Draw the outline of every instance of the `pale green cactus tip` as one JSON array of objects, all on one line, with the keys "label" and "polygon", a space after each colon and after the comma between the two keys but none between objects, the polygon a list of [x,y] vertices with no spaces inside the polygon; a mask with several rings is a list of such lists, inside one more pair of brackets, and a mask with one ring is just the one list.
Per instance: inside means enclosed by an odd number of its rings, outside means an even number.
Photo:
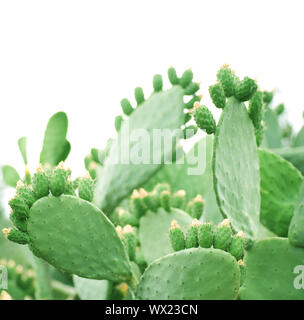
[{"label": "pale green cactus tip", "polygon": [[128,255],[130,260],[133,261],[135,260],[136,254],[136,235],[134,230],[132,226],[130,225],[125,225],[124,227],[118,226],[116,227],[116,231],[122,242]]},{"label": "pale green cactus tip", "polygon": [[171,225],[169,231],[169,235],[172,248],[175,251],[179,251],[185,249],[185,237],[183,232],[181,229],[181,228],[176,220],[172,220]]},{"label": "pale green cactus tip", "polygon": [[198,239],[198,232],[199,226],[202,224],[196,219],[194,219],[190,225],[186,233],[186,235],[185,244],[186,248],[194,248],[199,246]]}]

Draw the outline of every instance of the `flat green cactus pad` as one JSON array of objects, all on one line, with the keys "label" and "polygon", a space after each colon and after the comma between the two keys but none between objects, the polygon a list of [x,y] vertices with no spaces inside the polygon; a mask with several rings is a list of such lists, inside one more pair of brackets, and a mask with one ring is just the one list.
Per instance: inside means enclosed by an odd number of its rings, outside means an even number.
[{"label": "flat green cactus pad", "polygon": [[139,238],[141,245],[142,250],[144,257],[148,264],[157,259],[174,251],[173,250],[170,243],[169,234],[169,229],[171,225],[172,220],[176,220],[181,227],[184,232],[187,228],[190,223],[194,220],[187,214],[183,211],[178,209],[171,209],[170,213],[161,208],[160,207],[157,212],[153,212],[149,211],[142,217],[140,221],[139,234]]},{"label": "flat green cactus pad", "polygon": [[210,222],[214,224],[215,225],[219,224],[223,219],[222,215],[218,207],[215,194],[213,188],[206,193],[206,194],[204,198],[205,204],[205,208],[202,216],[200,220],[204,222]]},{"label": "flat green cactus pad", "polygon": [[185,157],[185,162],[181,164],[176,163],[165,165],[158,171],[156,175],[152,177],[144,187],[144,188],[151,191],[156,184],[165,182],[169,184],[173,192],[177,191],[182,189],[186,191],[186,198],[188,201],[194,198],[198,194],[205,195],[207,191],[212,188],[212,171],[211,167],[213,147],[213,136],[206,136],[206,137],[197,142]]},{"label": "flat green cactus pad", "polygon": [[244,261],[247,267],[246,277],[244,285],[240,290],[240,298],[244,300],[251,299],[265,300],[288,299],[304,299],[304,295],[303,284],[301,288],[297,288],[299,280],[303,279],[303,275],[297,274],[296,267],[303,264],[304,258],[304,250],[301,248],[297,248],[292,246],[288,243],[288,239],[282,238],[271,238],[258,241],[246,254]]},{"label": "flat green cactus pad", "polygon": [[192,248],[170,254],[153,262],[145,271],[137,288],[136,295],[138,299],[146,299],[150,300],[157,299],[163,300],[167,299],[180,300],[194,300],[235,299],[239,290],[240,278],[240,274],[239,267],[234,257],[228,253],[224,251],[216,249]]},{"label": "flat green cactus pad", "polygon": [[268,148],[281,148],[282,144],[281,140],[282,136],[282,131],[279,124],[278,120],[278,116],[273,110],[268,107],[265,108],[264,119],[266,129],[264,135],[264,139],[262,145]]},{"label": "flat green cactus pad", "polygon": [[292,144],[294,148],[295,147],[299,147],[304,146],[304,125],[299,132],[297,134],[294,139]]},{"label": "flat green cactus pad", "polygon": [[260,201],[259,174],[259,168],[258,155],[253,125],[248,115],[245,105],[234,98],[230,98],[222,114],[215,133],[213,162],[214,184],[215,191],[219,207],[224,217],[229,217],[232,227],[237,231],[243,231],[247,237],[253,238],[256,236],[259,217]]},{"label": "flat green cactus pad", "polygon": [[31,242],[31,246],[36,255],[42,258],[57,268],[69,273],[75,274],[85,278],[104,279],[116,281],[129,278],[131,274],[127,255],[113,225],[105,215],[94,205],[84,200],[71,196],[63,195],[59,197],[44,197],[37,201],[30,210],[30,216],[28,222],[28,232]]},{"label": "flat green cactus pad", "polygon": [[298,202],[294,211],[294,213],[289,226],[288,237],[289,240],[292,245],[304,248],[304,184],[302,184],[301,189],[299,196]]},{"label": "flat green cactus pad", "polygon": [[288,232],[288,228],[296,205],[298,200],[301,184],[303,179],[301,173],[291,164],[279,156],[269,151],[263,150],[259,150],[260,169],[261,187],[261,204],[260,219],[261,223],[278,236],[287,236]]},{"label": "flat green cactus pad", "polygon": [[282,157],[286,160],[292,163],[297,169],[301,171],[302,174],[304,174],[304,147],[295,147],[293,148],[287,148],[273,149],[272,151],[276,153]]},{"label": "flat green cactus pad", "polygon": [[[117,140],[113,144],[110,153],[99,176],[96,191],[95,204],[107,213],[116,207],[122,199],[128,195],[135,188],[144,184],[157,170],[161,168],[161,163],[155,163],[151,146],[149,155],[146,163],[135,164],[131,154],[140,154],[143,146],[147,147],[151,141],[152,144],[153,129],[167,129],[172,130],[180,128],[184,120],[184,104],[183,99],[184,93],[184,89],[177,85],[166,91],[154,92],[151,97],[137,107],[128,119],[124,120],[120,129]],[[126,141],[137,130],[144,131],[149,134],[143,135],[150,141],[144,140],[130,141],[129,147]],[[159,150],[162,158],[171,154],[172,148],[166,152]],[[121,157],[130,157],[130,161],[126,158],[121,160]],[[123,161],[127,162],[125,165]]]},{"label": "flat green cactus pad", "polygon": [[82,278],[75,275],[74,274],[73,279],[74,285],[77,293],[81,300],[107,300],[109,297],[111,290],[112,286],[111,282],[110,282],[106,280],[99,280]]},{"label": "flat green cactus pad", "polygon": [[48,163],[53,166],[57,165],[60,161],[64,161],[67,157],[70,151],[71,147],[70,143],[66,140],[66,136],[68,127],[68,120],[67,115],[63,112],[58,112],[51,117],[47,125],[44,137],[43,146],[42,150],[40,154],[40,163],[45,164],[43,163]]}]

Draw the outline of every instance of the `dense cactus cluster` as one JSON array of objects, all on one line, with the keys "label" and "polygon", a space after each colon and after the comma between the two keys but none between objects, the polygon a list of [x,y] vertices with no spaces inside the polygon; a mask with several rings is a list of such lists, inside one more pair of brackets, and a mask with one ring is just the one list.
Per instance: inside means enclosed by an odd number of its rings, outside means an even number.
[{"label": "dense cactus cluster", "polygon": [[[49,121],[45,133],[37,171],[30,173],[27,155],[27,141],[24,136],[17,141],[25,167],[22,175],[9,165],[2,165],[2,178],[6,185],[15,188],[15,194],[9,202],[11,210],[6,216],[0,207],[0,265],[2,273],[8,270],[7,286],[0,288],[0,300],[9,299],[304,299],[303,275],[304,269],[304,191],[303,186],[304,128],[295,135],[290,124],[284,120],[285,105],[272,106],[274,91],[260,91],[256,81],[248,77],[240,79],[228,65],[223,65],[216,75],[216,83],[210,86],[208,91],[214,106],[221,111],[219,121],[213,116],[212,107],[202,103],[192,70],[188,68],[180,77],[172,66],[168,71],[168,79],[172,87],[166,90],[162,75],[156,74],[152,79],[153,93],[148,97],[140,86],[134,89],[135,105],[125,98],[120,101],[122,114],[115,117],[116,139],[109,139],[104,149],[92,148],[84,160],[86,174],[76,178],[65,164],[72,145],[67,139],[68,120],[64,112],[56,113]],[[177,133],[167,149],[157,144],[142,162],[133,162],[126,158],[138,147],[134,142],[126,143],[139,130],[144,131],[149,142],[153,139],[154,130],[168,130]],[[182,147],[181,141],[203,132],[202,137],[187,154]],[[143,146],[136,154],[138,160],[146,151]],[[204,164],[202,171],[195,171],[194,165],[199,166],[201,160]],[[156,154],[159,161],[153,161]]]}]

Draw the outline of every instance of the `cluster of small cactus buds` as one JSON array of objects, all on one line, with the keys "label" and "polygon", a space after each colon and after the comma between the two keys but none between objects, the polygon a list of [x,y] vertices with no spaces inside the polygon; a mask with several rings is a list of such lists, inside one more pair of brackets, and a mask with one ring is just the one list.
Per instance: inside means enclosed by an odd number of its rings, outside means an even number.
[{"label": "cluster of small cactus buds", "polygon": [[75,188],[76,190],[78,187],[78,196],[81,198],[90,202],[93,200],[94,182],[88,173],[83,177],[77,179],[77,183],[73,183],[71,179],[71,170],[65,167],[63,162],[60,162],[59,165],[52,169],[46,166],[39,165],[31,180],[32,184],[28,186],[21,181],[17,182],[16,194],[9,202],[11,210],[10,214],[10,218],[15,228],[5,228],[2,230],[5,236],[12,241],[21,244],[29,244],[29,237],[27,233],[27,222],[30,213],[30,209],[36,201],[51,194],[57,197],[63,194],[76,196]]},{"label": "cluster of small cactus buds", "polygon": [[172,248],[176,251],[196,247],[211,248],[213,245],[213,248],[229,252],[233,256],[239,261],[243,257],[245,244],[244,239],[244,233],[240,232],[233,234],[228,218],[224,220],[214,229],[211,223],[202,223],[195,218],[188,228],[185,235],[175,219],[172,221],[169,234]]},{"label": "cluster of small cactus buds", "polygon": [[34,298],[35,288],[35,282],[34,271],[19,264],[16,264],[14,260],[0,259],[0,265],[7,268],[8,272],[8,290],[9,295],[13,298],[23,299],[24,298]]}]

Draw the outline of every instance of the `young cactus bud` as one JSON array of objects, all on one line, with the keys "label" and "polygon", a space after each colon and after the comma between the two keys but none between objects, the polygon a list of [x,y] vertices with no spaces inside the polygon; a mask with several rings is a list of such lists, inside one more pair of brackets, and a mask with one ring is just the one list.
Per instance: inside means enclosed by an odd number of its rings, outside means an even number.
[{"label": "young cactus bud", "polygon": [[235,96],[239,101],[246,101],[250,100],[254,93],[256,92],[258,87],[255,81],[252,79],[248,77],[245,77],[243,80],[236,83]]},{"label": "young cactus bud", "polygon": [[120,225],[125,226],[125,225],[138,226],[139,224],[139,223],[138,219],[134,215],[122,208],[118,208],[117,211],[119,222]]},{"label": "young cactus bud", "polygon": [[32,178],[32,187],[37,199],[39,199],[43,197],[48,196],[49,192],[49,182],[48,178],[41,165],[37,168],[37,170],[36,174],[35,172]]},{"label": "young cactus bud", "polygon": [[198,195],[190,202],[189,207],[189,214],[195,219],[199,219],[202,215],[204,207],[204,202],[201,196],[202,195]]},{"label": "young cactus bud", "polygon": [[157,92],[162,91],[163,85],[163,83],[162,76],[158,74],[156,75],[154,75],[153,80],[153,87],[155,92]]},{"label": "young cactus bud", "polygon": [[11,208],[15,213],[16,217],[20,218],[21,219],[27,219],[29,215],[29,207],[24,200],[20,195],[16,195],[16,196],[12,198],[9,202],[9,204]]},{"label": "young cactus bud", "polygon": [[169,191],[165,190],[160,193],[160,203],[161,207],[162,207],[168,212],[170,212],[171,208],[171,195]]},{"label": "young cactus bud", "polygon": [[276,107],[274,111],[275,111],[277,115],[280,115],[284,112],[285,108],[284,104],[282,103],[280,104]]},{"label": "young cactus bud", "polygon": [[185,127],[183,131],[184,139],[188,139],[192,137],[196,134],[198,130],[197,126],[193,125],[192,125]]},{"label": "young cactus bud", "polygon": [[160,183],[158,184],[154,187],[154,189],[155,193],[159,196],[162,191],[169,191],[170,193],[170,188],[169,184],[165,183]]},{"label": "young cactus bud", "polygon": [[132,194],[131,197],[131,204],[132,210],[134,214],[137,218],[138,219],[144,215],[146,213],[147,209],[145,205],[144,204],[139,192],[135,189]]},{"label": "young cactus bud", "polygon": [[74,196],[76,195],[74,187],[73,182],[69,176],[68,178],[64,192],[65,195],[70,195]]},{"label": "young cactus bud", "polygon": [[175,208],[183,208],[184,204],[185,204],[186,194],[185,190],[180,190],[173,194],[173,195],[171,199],[171,206]]},{"label": "young cactus bud", "polygon": [[213,244],[213,235],[212,224],[210,223],[204,223],[200,225],[198,231],[198,242],[200,247],[206,248],[210,248]]},{"label": "young cactus bud", "polygon": [[26,232],[27,232],[27,219],[18,217],[13,210],[10,214],[10,219],[15,227],[21,231]]},{"label": "young cactus bud", "polygon": [[202,98],[202,96],[200,95],[196,96],[195,96],[188,101],[188,102],[184,104],[184,108],[187,109],[192,109],[194,106],[195,102],[200,102]]},{"label": "young cactus bud", "polygon": [[127,225],[123,228],[122,233],[122,234],[127,244],[129,259],[132,261],[134,261],[136,256],[136,236],[134,230],[130,225]]},{"label": "young cactus bud", "polygon": [[231,236],[232,232],[229,219],[225,219],[217,226],[216,231],[214,237],[214,242],[213,244],[214,248],[219,249],[226,251],[227,251],[231,242]]},{"label": "young cactus bud", "polygon": [[272,101],[273,97],[273,93],[272,91],[268,92],[269,91],[264,91],[263,94],[263,102],[266,104],[268,104]]},{"label": "young cactus bud", "polygon": [[88,172],[87,171],[86,175],[79,180],[78,191],[78,193],[79,197],[87,201],[92,202],[94,194],[94,182],[90,176]]},{"label": "young cactus bud", "polygon": [[198,102],[197,101],[194,105],[194,119],[198,127],[203,130],[206,130],[207,134],[212,134],[214,133],[216,128],[216,124],[212,114],[208,109],[208,108],[204,106],[200,106]]},{"label": "young cactus bud", "polygon": [[179,84],[179,77],[178,79],[177,74],[175,68],[171,67],[168,70],[168,78],[170,82],[172,85],[176,85]]},{"label": "young cactus bud", "polygon": [[237,261],[241,259],[243,257],[244,253],[244,233],[241,231],[232,237],[232,238],[229,250],[229,253],[235,257]]},{"label": "young cactus bud", "polygon": [[252,121],[255,128],[257,128],[260,126],[263,115],[263,111],[262,108],[263,104],[262,99],[262,92],[258,91],[252,96],[252,97],[249,102],[248,114]]},{"label": "young cactus bud", "polygon": [[148,209],[154,212],[156,212],[158,208],[157,203],[155,200],[155,197],[147,192],[145,189],[141,188],[139,190],[140,197],[141,197],[144,204]]},{"label": "young cactus bud", "polygon": [[54,169],[52,174],[50,177],[49,182],[51,193],[55,196],[59,196],[64,193],[65,189],[66,189],[68,174],[64,166],[64,162],[60,162],[58,166]]},{"label": "young cactus bud", "polygon": [[137,103],[137,105],[139,105],[145,101],[144,95],[143,91],[141,87],[136,87],[134,91],[135,99]]},{"label": "young cactus bud", "polygon": [[184,95],[192,95],[196,93],[200,88],[200,83],[196,83],[192,82],[185,88],[184,93]]},{"label": "young cactus bud", "polygon": [[194,219],[192,223],[190,225],[188,229],[186,234],[185,247],[188,248],[193,248],[198,247],[198,231],[200,224],[200,222],[196,219]]},{"label": "young cactus bud", "polygon": [[176,220],[172,220],[170,229],[169,230],[169,234],[171,245],[174,251],[179,251],[185,249],[185,239],[184,234],[177,222]]},{"label": "young cactus bud", "polygon": [[235,77],[232,71],[229,67],[229,65],[223,65],[219,71],[217,73],[217,79],[220,81],[223,88],[226,96],[227,98],[232,96],[234,95],[235,87]]},{"label": "young cactus bud", "polygon": [[179,84],[184,88],[186,88],[192,81],[193,77],[193,73],[191,69],[186,70],[184,73],[183,72],[181,79],[180,77]]},{"label": "young cactus bud", "polygon": [[240,270],[240,285],[241,287],[244,283],[246,275],[246,266],[242,259],[241,258],[238,262],[238,263]]},{"label": "young cactus bud", "polygon": [[120,115],[119,115],[115,117],[114,124],[116,130],[118,133],[120,129],[123,121],[123,117]]},{"label": "young cactus bud", "polygon": [[24,185],[22,181],[21,180],[17,182],[16,193],[25,201],[29,208],[33,205],[36,200],[35,194],[34,193],[31,188],[27,185]]},{"label": "young cactus bud", "polygon": [[12,228],[14,229],[8,228],[4,228],[2,231],[7,238],[9,240],[16,243],[21,244],[28,244],[30,241],[28,234],[19,230]]},{"label": "young cactus bud", "polygon": [[122,99],[120,103],[124,114],[129,115],[134,111],[134,109],[128,99],[124,98],[126,99]]},{"label": "young cactus bud", "polygon": [[209,87],[209,93],[212,100],[212,101],[217,108],[224,108],[226,104],[226,98],[224,90],[221,84],[219,82],[214,85]]},{"label": "young cactus bud", "polygon": [[12,300],[12,298],[9,293],[5,292],[7,291],[2,290],[0,293],[0,301],[3,300]]}]

